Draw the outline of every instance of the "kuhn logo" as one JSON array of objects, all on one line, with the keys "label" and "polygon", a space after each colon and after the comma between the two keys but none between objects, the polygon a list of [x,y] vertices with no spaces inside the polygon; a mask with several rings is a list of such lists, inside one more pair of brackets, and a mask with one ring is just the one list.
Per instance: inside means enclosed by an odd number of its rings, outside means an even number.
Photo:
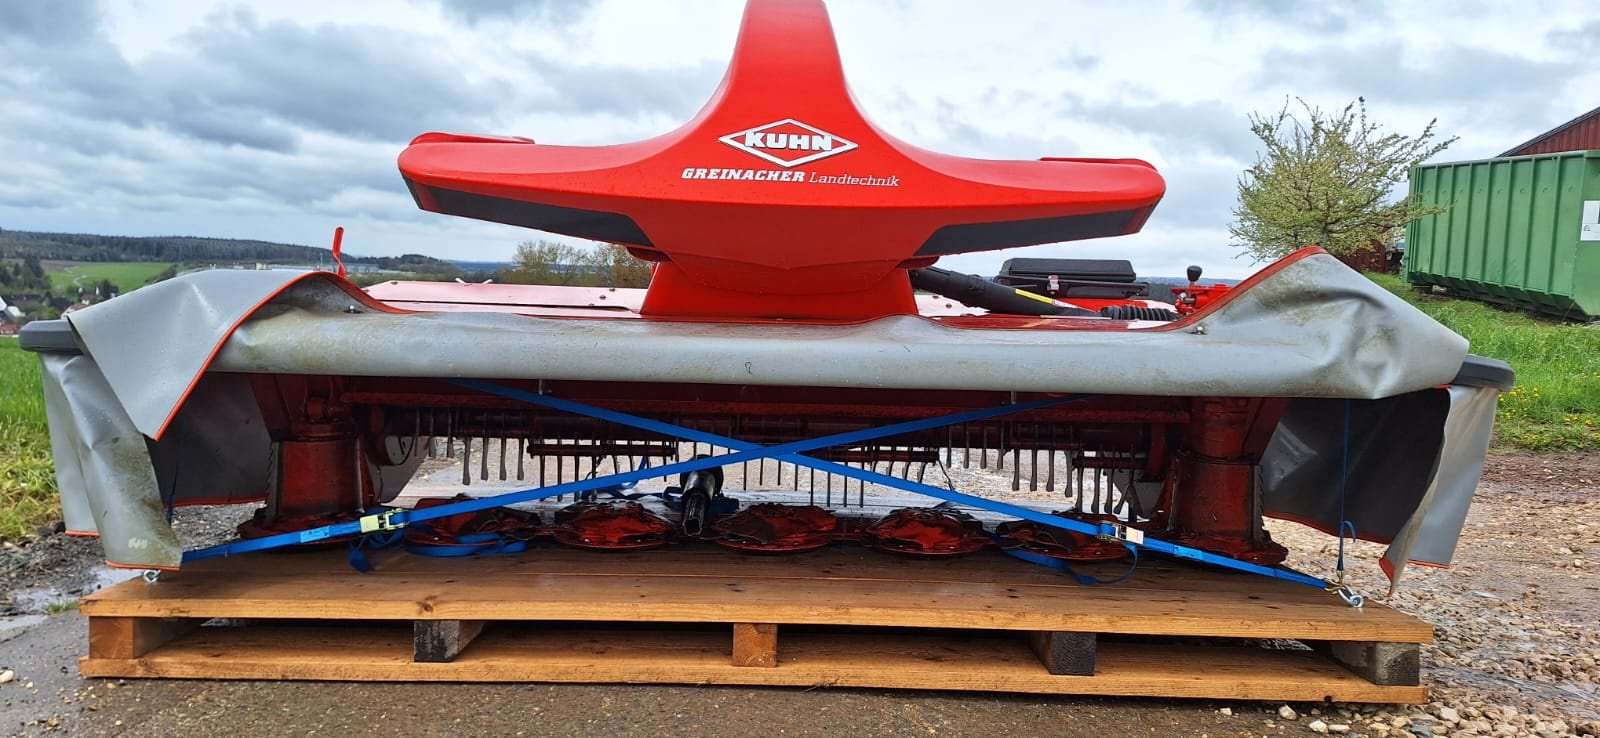
[{"label": "kuhn logo", "polygon": [[719,141],[782,167],[792,167],[853,150],[858,145],[848,140],[792,119],[786,119],[722,136]]}]

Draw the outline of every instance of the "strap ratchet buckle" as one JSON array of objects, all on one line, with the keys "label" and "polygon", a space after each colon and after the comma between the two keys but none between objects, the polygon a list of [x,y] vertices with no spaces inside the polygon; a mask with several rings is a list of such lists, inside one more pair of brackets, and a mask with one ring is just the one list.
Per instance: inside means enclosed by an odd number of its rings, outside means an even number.
[{"label": "strap ratchet buckle", "polygon": [[1143,544],[1145,537],[1144,531],[1134,528],[1122,523],[1113,523],[1107,522],[1101,524],[1095,537],[1101,541],[1114,542],[1124,542],[1139,545]]},{"label": "strap ratchet buckle", "polygon": [[375,514],[363,516],[359,520],[360,532],[364,534],[379,531],[395,530],[405,526],[406,522],[402,520],[397,522],[393,519],[406,511],[398,508],[385,510]]}]

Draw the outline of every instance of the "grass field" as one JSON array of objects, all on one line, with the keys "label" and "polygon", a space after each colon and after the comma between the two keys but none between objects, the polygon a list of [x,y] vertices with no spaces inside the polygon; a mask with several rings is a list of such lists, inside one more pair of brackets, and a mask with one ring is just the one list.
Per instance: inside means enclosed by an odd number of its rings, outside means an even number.
[{"label": "grass field", "polygon": [[58,516],[54,472],[50,454],[37,356],[21,350],[15,340],[0,339],[0,540],[17,538],[32,532],[35,526],[51,522]]},{"label": "grass field", "polygon": [[1501,397],[1497,418],[1497,442],[1503,446],[1535,450],[1571,450],[1600,448],[1600,329],[1546,320],[1472,301],[1452,299],[1424,294],[1410,288],[1395,275],[1368,275],[1469,340],[1473,353],[1508,361],[1516,371],[1516,388]]},{"label": "grass field", "polygon": [[47,273],[56,294],[72,295],[75,281],[80,280],[85,287],[109,278],[117,286],[120,293],[125,293],[140,287],[150,278],[173,264],[165,262],[86,262],[82,263],[69,263],[59,269],[49,269]]}]

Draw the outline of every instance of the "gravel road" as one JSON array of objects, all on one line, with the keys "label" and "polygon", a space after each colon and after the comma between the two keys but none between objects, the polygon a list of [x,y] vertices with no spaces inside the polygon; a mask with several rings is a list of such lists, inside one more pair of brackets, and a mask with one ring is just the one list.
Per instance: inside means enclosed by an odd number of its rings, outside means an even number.
[{"label": "gravel road", "polygon": [[[1348,578],[1357,588],[1435,625],[1439,640],[1423,651],[1423,670],[1436,702],[1413,707],[1072,698],[838,689],[555,685],[435,685],[86,680],[77,677],[75,663],[86,643],[86,621],[69,607],[78,597],[116,580],[102,567],[95,542],[52,535],[0,551],[0,692],[0,735],[195,735],[268,736],[332,734],[485,735],[1021,735],[1282,736],[1329,734],[1428,738],[1435,735],[1600,736],[1600,454],[1570,455],[1492,455],[1452,570],[1410,569],[1399,595],[1385,599],[1387,583],[1374,563],[1381,547],[1356,543],[1357,566]],[[180,510],[174,525],[189,546],[222,539],[245,512],[227,507]],[[1332,540],[1292,524],[1272,523],[1273,534],[1294,552],[1290,564],[1325,572],[1333,556]]]}]

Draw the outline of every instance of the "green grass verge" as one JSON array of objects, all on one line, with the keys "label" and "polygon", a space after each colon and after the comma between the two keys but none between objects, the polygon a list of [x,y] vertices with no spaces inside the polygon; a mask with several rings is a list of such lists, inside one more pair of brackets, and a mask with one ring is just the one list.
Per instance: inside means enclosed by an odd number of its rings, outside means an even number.
[{"label": "green grass verge", "polygon": [[1502,396],[1498,407],[1496,441],[1501,446],[1538,451],[1600,449],[1600,329],[1551,321],[1473,301],[1447,298],[1416,291],[1395,275],[1372,274],[1374,280],[1469,340],[1473,353],[1507,361],[1516,371],[1516,388]]},{"label": "green grass verge", "polygon": [[22,351],[14,339],[0,339],[0,540],[18,538],[31,533],[36,527],[60,519],[52,457],[50,453],[38,359],[34,354]]},{"label": "green grass verge", "polygon": [[104,279],[109,279],[116,285],[120,293],[126,293],[144,285],[147,280],[171,266],[169,262],[95,262],[74,264],[61,269],[47,272],[55,293],[71,296],[76,291],[75,281],[81,280],[81,284],[87,288]]}]

